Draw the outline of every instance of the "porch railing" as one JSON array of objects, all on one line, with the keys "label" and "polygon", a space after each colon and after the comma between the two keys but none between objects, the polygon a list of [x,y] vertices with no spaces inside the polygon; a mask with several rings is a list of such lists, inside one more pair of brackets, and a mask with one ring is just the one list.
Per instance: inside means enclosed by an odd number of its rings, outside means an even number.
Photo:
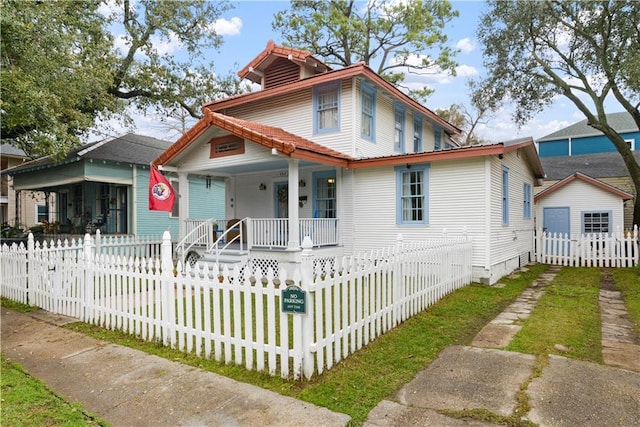
[{"label": "porch railing", "polygon": [[192,219],[186,219],[186,230],[185,237],[176,244],[176,251],[183,261],[192,248],[197,246],[209,249],[214,242],[213,233],[213,225],[216,221],[214,217],[206,220]]},{"label": "porch railing", "polygon": [[[249,247],[287,248],[289,239],[289,220],[286,218],[248,218],[247,225],[247,230],[249,237]],[[335,245],[339,244],[338,227],[338,219],[303,218],[299,220],[299,242],[302,242],[305,236],[309,236],[316,247]]]}]

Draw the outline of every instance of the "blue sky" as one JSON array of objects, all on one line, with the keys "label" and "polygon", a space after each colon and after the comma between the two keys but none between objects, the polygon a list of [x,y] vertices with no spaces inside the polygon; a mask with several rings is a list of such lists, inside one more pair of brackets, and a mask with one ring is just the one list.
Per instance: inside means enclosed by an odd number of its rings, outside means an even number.
[{"label": "blue sky", "polygon": [[[262,0],[232,2],[234,8],[226,12],[215,24],[216,31],[224,38],[224,44],[218,52],[211,52],[217,73],[224,74],[230,71],[235,72],[244,66],[265,48],[268,40],[272,40],[278,44],[282,42],[281,37],[271,29],[274,14],[288,7],[288,1]],[[446,30],[451,46],[461,50],[456,59],[458,65],[457,76],[438,75],[424,76],[414,84],[428,85],[436,91],[425,104],[429,109],[446,108],[455,103],[467,104],[469,96],[465,82],[471,77],[480,77],[483,73],[481,47],[476,39],[475,34],[481,14],[486,7],[482,1],[452,1],[453,7],[461,14],[451,22]],[[487,123],[478,129],[478,135],[492,141],[502,141],[527,136],[539,138],[585,118],[572,103],[560,97],[555,103],[520,129],[511,121],[511,110],[507,106],[494,114]],[[151,115],[146,117],[136,117],[136,132],[158,137],[167,137],[166,129],[153,123],[155,118]],[[169,43],[161,48],[178,55],[180,48]]]}]

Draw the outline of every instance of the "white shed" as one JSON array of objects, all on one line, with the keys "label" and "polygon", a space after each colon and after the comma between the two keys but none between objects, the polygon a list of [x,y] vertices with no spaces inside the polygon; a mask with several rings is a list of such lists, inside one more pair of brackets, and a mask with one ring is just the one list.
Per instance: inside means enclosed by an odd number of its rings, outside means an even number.
[{"label": "white shed", "polygon": [[536,214],[537,228],[552,233],[569,233],[574,236],[584,233],[610,233],[624,228],[624,201],[632,199],[633,195],[584,174],[577,172],[567,177],[539,193],[534,198]]}]

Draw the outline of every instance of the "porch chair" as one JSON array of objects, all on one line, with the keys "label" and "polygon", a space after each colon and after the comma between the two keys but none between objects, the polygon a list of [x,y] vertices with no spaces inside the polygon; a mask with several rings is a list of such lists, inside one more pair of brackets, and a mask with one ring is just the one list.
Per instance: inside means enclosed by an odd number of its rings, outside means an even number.
[{"label": "porch chair", "polygon": [[246,224],[239,219],[235,218],[228,221],[227,220],[226,229],[231,231],[227,231],[227,241],[230,241],[236,238],[240,233],[240,224],[242,228],[242,243],[246,243],[247,234],[246,229]]}]

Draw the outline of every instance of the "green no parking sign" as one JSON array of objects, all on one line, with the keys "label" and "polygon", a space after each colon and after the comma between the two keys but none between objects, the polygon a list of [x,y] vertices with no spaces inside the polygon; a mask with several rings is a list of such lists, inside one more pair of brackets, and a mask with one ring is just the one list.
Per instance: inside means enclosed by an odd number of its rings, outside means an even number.
[{"label": "green no parking sign", "polygon": [[282,301],[282,313],[302,314],[306,314],[307,310],[306,305],[306,292],[299,287],[294,285],[288,287],[282,291],[281,301]]}]

